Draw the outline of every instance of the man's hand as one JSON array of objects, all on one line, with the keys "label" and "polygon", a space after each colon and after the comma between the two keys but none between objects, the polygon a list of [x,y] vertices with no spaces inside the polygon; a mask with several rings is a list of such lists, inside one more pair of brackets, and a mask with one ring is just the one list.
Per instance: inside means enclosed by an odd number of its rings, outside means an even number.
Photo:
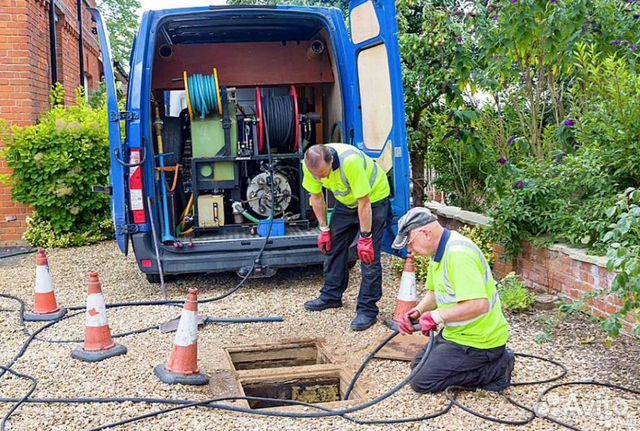
[{"label": "man's hand", "polygon": [[397,322],[397,327],[399,332],[404,335],[410,335],[415,331],[413,321],[417,320],[420,316],[420,312],[417,308],[413,308],[402,315],[399,322]]},{"label": "man's hand", "polygon": [[375,255],[373,239],[370,235],[369,237],[365,238],[360,237],[358,241],[357,248],[358,255],[362,263],[366,265],[372,264],[375,260]]},{"label": "man's hand", "polygon": [[440,314],[437,310],[435,310],[423,314],[419,321],[421,329],[423,335],[428,335],[431,330],[435,331],[439,324],[443,323],[443,320]]},{"label": "man's hand", "polygon": [[331,251],[332,248],[331,235],[330,231],[326,230],[328,231],[322,231],[319,236],[317,241],[318,247],[323,254],[326,254]]}]

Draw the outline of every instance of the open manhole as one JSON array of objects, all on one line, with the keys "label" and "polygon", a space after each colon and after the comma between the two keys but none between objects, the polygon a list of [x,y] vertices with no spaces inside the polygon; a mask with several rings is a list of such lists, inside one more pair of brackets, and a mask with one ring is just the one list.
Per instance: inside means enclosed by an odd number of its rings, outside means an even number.
[{"label": "open manhole", "polygon": [[236,370],[249,370],[301,366],[331,363],[317,340],[304,340],[301,341],[253,346],[231,347],[226,349]]},{"label": "open manhole", "polygon": [[[229,360],[235,371],[239,391],[249,397],[271,398],[273,401],[247,400],[248,407],[256,409],[290,406],[289,400],[317,404],[342,402],[351,378],[336,358],[334,362],[334,350],[328,350],[323,340],[315,339],[303,339],[301,340],[288,340],[283,342],[229,347],[225,349]],[[361,399],[361,389],[356,385],[348,401]]]},{"label": "open manhole", "polygon": [[[308,374],[310,375],[284,378],[276,380],[266,380],[250,382],[241,382],[243,390],[246,396],[253,397],[273,398],[280,400],[290,400],[316,404],[342,401],[348,384],[341,376],[340,370],[330,373],[322,373],[318,375]],[[248,400],[249,406],[253,409],[259,409],[292,405],[286,402],[253,400]],[[349,399],[359,399],[358,394],[354,391]]]}]

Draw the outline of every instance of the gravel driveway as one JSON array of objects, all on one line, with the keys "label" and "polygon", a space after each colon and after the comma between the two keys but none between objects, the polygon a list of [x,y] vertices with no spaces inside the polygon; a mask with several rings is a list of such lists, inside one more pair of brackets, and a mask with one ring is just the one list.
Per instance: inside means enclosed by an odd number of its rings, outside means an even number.
[{"label": "gravel driveway", "polygon": [[[315,296],[323,283],[319,267],[282,271],[273,279],[249,281],[243,289],[222,301],[201,305],[199,313],[219,317],[267,316],[280,315],[286,320],[282,323],[208,325],[199,331],[199,365],[204,373],[213,374],[223,368],[222,347],[292,338],[324,337],[330,347],[343,351],[350,361],[346,366],[353,369],[388,331],[382,323],[363,333],[352,332],[348,326],[353,317],[360,269],[352,269],[351,285],[346,295],[343,308],[317,313],[305,312],[302,302]],[[154,331],[118,339],[130,349],[127,355],[92,364],[72,360],[69,353],[77,344],[61,344],[35,341],[15,366],[15,370],[38,378],[38,385],[33,397],[149,397],[204,400],[213,397],[208,387],[166,386],[153,375],[153,367],[167,360],[172,347],[173,335]],[[640,389],[640,342],[624,337],[611,343],[596,325],[582,318],[567,319],[559,326],[555,339],[540,345],[534,340],[544,329],[539,316],[551,316],[551,311],[509,316],[512,330],[510,345],[515,351],[548,357],[567,366],[570,372],[562,381],[596,379]],[[367,430],[393,429],[408,430],[515,429],[480,419],[454,407],[448,414],[426,422],[387,426],[360,426],[341,418],[303,419],[262,418],[199,408],[180,411],[117,428],[129,430]],[[98,270],[107,302],[162,299],[157,285],[150,285],[138,270],[132,257],[122,257],[113,241],[93,246],[49,251],[49,262],[59,302],[64,306],[84,305],[89,272]],[[549,413],[584,429],[640,429],[640,397],[605,388],[589,386],[562,387],[547,396]],[[158,406],[113,403],[96,405],[23,405],[12,417],[7,430],[82,430],[162,408]],[[448,403],[444,395],[419,395],[406,388],[386,401],[355,416],[366,419],[424,415],[444,407]],[[159,324],[178,315],[179,309],[160,306],[109,309],[108,316],[113,334]],[[0,292],[19,296],[31,307],[35,274],[35,255],[29,255],[0,265]],[[0,364],[9,363],[27,338],[19,324],[16,302],[0,298]],[[201,298],[217,295],[234,286],[239,279],[232,274],[184,277],[167,285],[170,298],[183,300],[188,287],[198,287]],[[382,393],[406,376],[410,369],[405,362],[374,360],[361,380],[370,397]],[[461,394],[459,398],[464,404],[482,413],[508,419],[524,418],[525,414],[511,406],[500,395],[478,391]],[[514,381],[537,380],[555,375],[559,369],[536,360],[520,358],[515,365]],[[49,340],[83,338],[84,318],[81,314],[56,325],[40,335]],[[386,315],[393,311],[399,278],[390,271],[390,260],[385,258],[384,298],[379,305]],[[0,397],[22,397],[30,387],[28,381],[5,375],[0,381]],[[507,393],[520,403],[533,407],[539,393],[551,384],[509,388]],[[521,429],[549,430],[566,429],[542,419],[537,419]],[[0,404],[0,416],[8,411],[11,404]],[[37,329],[42,324],[28,324],[28,330]]]}]

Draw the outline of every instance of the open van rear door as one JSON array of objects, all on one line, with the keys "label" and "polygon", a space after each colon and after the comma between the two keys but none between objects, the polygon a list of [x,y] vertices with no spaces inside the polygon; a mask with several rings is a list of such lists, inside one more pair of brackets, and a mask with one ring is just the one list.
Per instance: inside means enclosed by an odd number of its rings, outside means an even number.
[{"label": "open van rear door", "polygon": [[390,177],[393,193],[392,212],[383,241],[383,250],[392,253],[391,244],[397,228],[397,219],[410,209],[410,169],[405,120],[403,86],[400,55],[397,35],[398,31],[395,3],[393,0],[351,0],[349,14],[351,41],[354,51],[357,82],[353,86],[353,94],[346,96],[352,98],[349,108],[350,125],[354,144],[376,159],[378,163]]},{"label": "open van rear door", "polygon": [[127,169],[121,161],[126,152],[123,144],[120,124],[121,118],[118,103],[115,82],[115,78],[109,41],[106,26],[99,11],[94,8],[89,8],[96,25],[101,47],[105,82],[107,93],[107,100],[111,164],[110,170],[111,190],[111,208],[118,246],[125,255],[128,253],[129,235],[128,229],[129,223],[129,217],[127,208],[126,189],[127,183],[126,179]]}]

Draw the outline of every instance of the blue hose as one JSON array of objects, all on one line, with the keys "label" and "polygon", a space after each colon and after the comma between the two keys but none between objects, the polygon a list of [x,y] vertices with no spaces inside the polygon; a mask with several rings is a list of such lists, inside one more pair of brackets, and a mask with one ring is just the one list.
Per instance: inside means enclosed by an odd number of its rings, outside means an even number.
[{"label": "blue hose", "polygon": [[220,101],[218,97],[218,83],[214,75],[206,75],[196,74],[188,77],[189,96],[194,113],[194,116],[198,116],[203,120],[207,115],[219,112],[220,106]]}]

